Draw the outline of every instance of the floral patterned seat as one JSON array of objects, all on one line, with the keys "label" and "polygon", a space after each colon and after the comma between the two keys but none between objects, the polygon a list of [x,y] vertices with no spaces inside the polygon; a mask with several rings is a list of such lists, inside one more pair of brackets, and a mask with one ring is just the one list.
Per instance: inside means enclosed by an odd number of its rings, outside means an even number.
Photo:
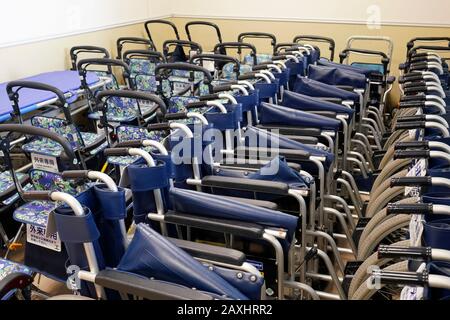
[{"label": "floral patterned seat", "polygon": [[[90,152],[94,155],[103,150],[107,146],[105,137],[94,133],[86,132],[79,132],[77,128],[73,125],[68,125],[64,119],[54,118],[40,116],[36,116],[31,119],[31,124],[36,127],[43,128],[65,137],[70,142],[74,149],[82,148],[88,150],[95,147],[96,153]],[[60,156],[63,148],[55,141],[45,138],[40,138],[23,145],[22,148],[25,152],[43,154],[56,157]],[[82,142],[80,140],[81,136]]]},{"label": "floral patterned seat", "polygon": [[[228,63],[224,65],[222,69],[222,77],[225,79],[230,80],[234,80],[236,79],[236,75],[234,71],[234,66],[236,66],[232,63]],[[252,66],[248,64],[243,64],[241,65],[240,66],[240,73],[241,75],[252,71]]]},{"label": "floral patterned seat", "polygon": [[[159,132],[149,132],[142,128],[130,126],[119,126],[117,130],[118,141],[121,142],[135,140],[145,140],[143,139],[154,140],[160,142],[164,139],[163,135]],[[112,156],[114,157],[108,157],[108,163],[113,165],[124,166],[130,165],[140,158],[136,156],[118,157]],[[151,151],[151,148],[143,148],[147,151]]]},{"label": "floral patterned seat", "polygon": [[[264,54],[258,53],[260,54],[256,54],[257,65],[258,64],[259,64],[272,61],[273,56],[270,54]],[[255,64],[254,63],[254,60],[252,56],[249,54],[244,57],[244,64],[251,65]]]},{"label": "floral patterned seat", "polygon": [[[10,171],[0,172],[0,195],[3,195],[3,197],[7,197],[7,196],[12,193],[8,191],[14,186],[14,183],[12,179]],[[3,205],[9,205],[19,198],[18,197],[17,193],[16,193],[5,199],[2,202]],[[22,173],[16,173],[16,175],[19,181],[23,184],[27,179],[27,175],[26,175]],[[26,189],[29,184],[27,184],[22,188]]]},{"label": "floral patterned seat", "polygon": [[33,271],[29,268],[21,264],[7,260],[3,259],[0,259],[0,284],[4,279],[5,281],[6,277],[12,274],[18,273],[19,274],[23,274],[31,276]]},{"label": "floral patterned seat", "polygon": [[[75,185],[73,181],[64,180],[60,175],[40,170],[31,170],[29,174],[34,190],[42,191],[45,190],[60,191],[75,195],[85,190],[87,186],[83,185]],[[15,210],[13,215],[15,220],[25,224],[29,224],[46,228],[49,214],[59,205],[57,202],[47,201],[32,201],[26,203]]]}]

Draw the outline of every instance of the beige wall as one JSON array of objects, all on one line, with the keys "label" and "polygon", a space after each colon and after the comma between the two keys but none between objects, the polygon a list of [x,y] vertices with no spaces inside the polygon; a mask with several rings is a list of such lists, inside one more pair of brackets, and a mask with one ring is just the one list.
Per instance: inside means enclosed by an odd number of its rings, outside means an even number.
[{"label": "beige wall", "polygon": [[[49,71],[62,70],[70,68],[69,51],[71,47],[78,45],[94,45],[107,48],[113,57],[116,57],[117,52],[115,43],[118,37],[127,36],[143,37],[145,34],[143,23],[132,25],[72,36],[65,37],[22,45],[12,47],[0,48],[0,59],[1,63],[0,76],[0,82],[13,80]],[[164,37],[164,33],[155,28],[154,37],[156,43]]]}]

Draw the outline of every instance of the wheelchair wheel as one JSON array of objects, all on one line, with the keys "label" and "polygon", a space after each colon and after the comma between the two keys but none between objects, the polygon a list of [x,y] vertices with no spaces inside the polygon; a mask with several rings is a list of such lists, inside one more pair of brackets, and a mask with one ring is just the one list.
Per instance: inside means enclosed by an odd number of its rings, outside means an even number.
[{"label": "wheelchair wheel", "polygon": [[375,199],[371,199],[371,200],[368,205],[366,212],[365,217],[370,218],[372,217],[389,203],[394,202],[396,201],[394,199],[404,194],[404,187],[394,187],[386,190],[378,197]]},{"label": "wheelchair wheel", "polygon": [[384,244],[389,245],[398,241],[405,239],[409,231],[404,229],[409,226],[409,224],[411,217],[410,215],[397,215],[385,221],[380,225],[374,229],[364,241],[359,245],[358,256],[358,260],[364,260],[369,257],[380,244]]},{"label": "wheelchair wheel", "polygon": [[[395,285],[393,286],[381,285],[381,288],[377,289],[370,289],[364,281],[360,286],[351,299],[354,300],[394,300],[399,298],[402,288]],[[404,272],[408,271],[408,261],[403,261],[384,268],[385,271],[391,271]]]},{"label": "wheelchair wheel", "polygon": [[[371,232],[384,221],[390,218],[387,214],[386,208],[383,208],[383,209],[373,216],[363,230],[359,239],[359,242],[362,243]],[[418,203],[419,199],[420,198],[416,198],[412,197],[414,198],[409,198],[403,199],[395,203],[400,204],[411,204]]]},{"label": "wheelchair wheel", "polygon": [[371,190],[373,192],[377,190],[377,189],[383,182],[396,173],[400,171],[406,167],[411,163],[411,160],[407,159],[399,159],[391,162],[386,166],[383,169],[375,180]]},{"label": "wheelchair wheel", "polygon": [[[351,298],[355,292],[359,287],[369,276],[368,271],[371,266],[375,266],[382,267],[389,263],[393,259],[378,259],[378,252],[375,252],[361,264],[353,276],[352,280],[349,287],[348,293],[348,297]],[[411,241],[407,240],[402,240],[391,245],[394,246],[409,246]]]},{"label": "wheelchair wheel", "polygon": [[[370,195],[371,199],[375,199],[380,196],[383,192],[389,188],[390,188],[391,179],[386,179],[375,189],[377,190],[372,191]],[[407,170],[403,170],[391,176],[390,178],[398,178],[406,176],[406,175],[408,171]]]}]

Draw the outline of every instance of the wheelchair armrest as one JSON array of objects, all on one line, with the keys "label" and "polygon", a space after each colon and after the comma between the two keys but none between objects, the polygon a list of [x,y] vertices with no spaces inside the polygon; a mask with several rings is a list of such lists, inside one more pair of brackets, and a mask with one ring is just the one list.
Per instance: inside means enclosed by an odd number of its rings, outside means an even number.
[{"label": "wheelchair armrest", "polygon": [[235,151],[237,155],[242,155],[239,153],[243,153],[246,155],[250,154],[251,156],[256,155],[263,153],[269,155],[277,155],[285,157],[289,161],[305,161],[310,159],[311,155],[309,152],[303,150],[283,149],[259,148],[261,147],[236,147]]},{"label": "wheelchair armrest", "polygon": [[319,143],[319,139],[315,137],[311,137],[299,136],[295,135],[283,134],[282,129],[280,133],[287,138],[294,141],[299,142],[303,144],[310,145],[316,145]]},{"label": "wheelchair armrest", "polygon": [[316,137],[321,135],[321,131],[320,129],[312,128],[301,128],[293,126],[270,125],[269,125],[259,125],[256,127],[265,130],[280,130],[280,133],[284,135],[306,136],[309,136]]},{"label": "wheelchair armrest", "polygon": [[328,111],[308,111],[308,113],[309,113],[326,117],[334,119],[336,119],[337,114],[336,112]]},{"label": "wheelchair armrest", "polygon": [[168,211],[164,216],[164,222],[187,226],[193,227],[199,229],[212,231],[220,233],[227,233],[252,239],[261,239],[264,233],[264,228],[256,224],[232,220],[219,219],[201,216],[191,215],[172,211]]},{"label": "wheelchair armrest", "polygon": [[316,99],[324,101],[333,103],[341,105],[343,100],[338,98],[328,97],[317,97]]},{"label": "wheelchair armrest", "polygon": [[356,89],[354,87],[345,85],[337,85],[336,87],[340,89],[345,90],[351,92],[352,92]]},{"label": "wheelchair armrest", "polygon": [[172,238],[168,238],[168,240],[191,255],[196,258],[203,259],[214,262],[224,263],[229,265],[238,266],[242,266],[246,261],[246,255],[243,253],[237,250],[226,248],[184,240]]},{"label": "wheelchair armrest", "polygon": [[287,195],[289,191],[289,185],[285,183],[250,179],[229,177],[217,176],[205,176],[202,180],[202,186],[211,187],[223,188],[228,189],[234,189],[244,191],[260,192],[265,193],[281,195]]},{"label": "wheelchair armrest", "polygon": [[169,283],[160,281],[147,279],[140,276],[111,269],[107,269],[99,272],[95,279],[95,283],[103,287],[115,290],[120,292],[137,296],[145,299],[156,300],[212,300],[212,297],[208,295],[192,289]]}]

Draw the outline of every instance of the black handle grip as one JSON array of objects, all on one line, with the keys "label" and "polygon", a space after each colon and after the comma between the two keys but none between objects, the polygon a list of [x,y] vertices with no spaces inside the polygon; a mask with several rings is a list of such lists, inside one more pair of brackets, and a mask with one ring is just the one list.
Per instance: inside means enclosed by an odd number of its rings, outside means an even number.
[{"label": "black handle grip", "polygon": [[381,270],[376,272],[376,278],[381,284],[392,285],[397,285],[418,286],[425,286],[428,282],[428,274],[425,270],[423,273],[407,272],[392,272]]},{"label": "black handle grip", "polygon": [[245,32],[238,35],[238,42],[244,42],[245,39],[266,39],[270,40],[271,46],[273,47],[273,51],[275,54],[275,49],[277,41],[276,36],[272,34],[264,32]]},{"label": "black handle grip", "polygon": [[248,72],[244,74],[239,76],[238,79],[239,80],[246,80],[255,79],[257,74],[260,72]]},{"label": "black handle grip", "polygon": [[395,259],[418,260],[416,259],[426,260],[426,261],[430,259],[432,254],[432,247],[403,247],[384,245],[380,245],[377,252],[379,259],[387,259],[385,258]]},{"label": "black handle grip", "polygon": [[23,88],[52,92],[56,95],[58,99],[63,105],[66,104],[66,99],[64,94],[62,91],[55,87],[50,85],[38,82],[32,81],[20,80],[16,80],[18,81],[12,81],[7,84],[6,89],[7,93],[11,100],[14,94],[14,88],[17,88],[16,92]]},{"label": "black handle grip", "polygon": [[154,131],[166,131],[170,130],[170,124],[166,123],[160,123],[156,124],[151,124],[147,126],[147,129],[149,132]]},{"label": "black handle grip", "polygon": [[425,177],[407,177],[395,178],[391,178],[391,181],[390,186],[393,187],[397,187],[401,186],[408,187],[416,187],[431,186],[432,182],[432,178],[427,176]]},{"label": "black handle grip", "polygon": [[398,130],[408,130],[421,129],[425,128],[426,123],[423,121],[415,121],[413,122],[403,122],[397,123],[394,129],[395,131]]},{"label": "black handle grip", "polygon": [[86,68],[91,65],[101,66],[114,67],[119,67],[123,68],[125,73],[129,75],[130,74],[130,70],[128,65],[124,62],[122,60],[106,58],[87,58],[89,59],[84,59],[79,61],[77,65],[77,69],[79,70],[80,75],[82,75],[87,71]]},{"label": "black handle grip", "polygon": [[104,150],[104,154],[106,157],[115,156],[129,156],[129,148],[108,148]]},{"label": "black handle grip", "polygon": [[421,108],[425,107],[425,101],[418,101],[412,100],[410,101],[406,101],[400,102],[399,107],[400,108]]},{"label": "black handle grip", "polygon": [[150,25],[153,24],[162,24],[170,26],[173,30],[176,37],[176,39],[180,39],[180,36],[178,30],[176,26],[173,22],[165,20],[157,19],[155,20],[150,20],[145,22],[144,25],[146,32],[150,41],[154,42],[151,35],[150,29]]},{"label": "black handle grip", "polygon": [[[239,147],[234,150],[237,155],[245,154],[243,155],[250,155],[267,154],[265,155],[275,154],[283,156],[288,160],[295,161],[304,161],[310,159],[311,155],[310,153],[303,150],[281,149],[274,149],[258,147]],[[315,131],[317,130],[312,130]]]},{"label": "black handle grip", "polygon": [[189,103],[184,106],[186,109],[201,108],[207,107],[207,102],[209,101],[203,100],[205,101],[201,101]]},{"label": "black handle grip", "polygon": [[376,55],[380,56],[385,59],[389,59],[389,58],[385,52],[365,49],[347,48],[343,50],[340,55],[341,59],[341,63],[342,63],[344,59],[348,56],[348,54],[352,52],[354,53],[367,54],[372,55]]},{"label": "black handle grip", "polygon": [[429,148],[429,144],[428,141],[412,141],[410,142],[400,142],[396,143],[394,147],[395,151],[399,150],[414,149],[427,149]]},{"label": "black handle grip", "polygon": [[403,88],[405,89],[417,87],[427,87],[427,83],[426,82],[422,80],[417,80],[419,81],[410,82],[403,84]]},{"label": "black handle grip", "polygon": [[222,37],[220,29],[216,24],[211,22],[205,21],[191,21],[185,24],[185,31],[189,41],[192,41],[192,39],[190,31],[190,27],[195,26],[206,26],[214,28],[216,32],[218,40],[218,43],[222,43]]},{"label": "black handle grip", "polygon": [[209,95],[204,95],[199,97],[200,101],[203,101],[216,100],[220,99],[219,94],[207,94]]},{"label": "black handle grip", "polygon": [[181,120],[189,118],[186,112],[179,112],[177,113],[169,113],[165,115],[165,120],[169,121],[174,120]]},{"label": "black handle grip", "polygon": [[95,46],[91,46],[87,45],[88,46],[75,46],[70,49],[70,54],[72,65],[72,70],[76,70],[77,66],[77,62],[78,54],[83,53],[92,53],[103,54],[104,59],[105,58],[110,58],[110,54],[109,54],[108,50],[102,47]]},{"label": "black handle grip", "polygon": [[84,178],[82,179],[88,178],[89,170],[72,170],[68,171],[63,171],[61,174],[62,178],[65,179],[73,179]]},{"label": "black handle grip", "polygon": [[177,39],[179,40],[166,40],[163,44],[163,51],[166,56],[168,55],[170,45],[171,46],[175,46],[188,47],[192,49],[190,50],[197,50],[200,54],[203,50],[200,44],[196,42],[192,41],[182,40]]},{"label": "black handle grip", "polygon": [[321,42],[325,42],[329,44],[330,56],[330,60],[332,61],[334,60],[335,50],[336,45],[334,39],[327,37],[312,35],[298,35],[300,36],[296,36],[293,40],[296,44],[297,43],[301,41],[306,41]]},{"label": "black handle grip", "polygon": [[408,51],[412,49],[417,41],[429,42],[432,41],[448,41],[450,46],[450,37],[418,37],[411,39],[407,44],[407,49]]},{"label": "black handle grip", "polygon": [[156,50],[156,49],[153,43],[148,39],[136,37],[121,37],[117,39],[116,44],[118,54],[117,59],[122,59],[122,52],[124,44],[128,43],[129,44],[134,44],[145,45],[152,49],[152,50]]},{"label": "black handle grip", "polygon": [[425,86],[416,86],[418,87],[413,87],[405,88],[404,90],[404,94],[407,95],[415,95],[423,93],[423,94],[427,94],[428,92],[428,88]]},{"label": "black handle grip", "polygon": [[162,63],[166,62],[166,60],[164,56],[159,52],[147,50],[139,49],[134,49],[132,50],[128,50],[123,53],[123,59],[126,61],[134,57],[146,58],[147,59],[155,61],[158,61]]},{"label": "black handle grip", "polygon": [[25,201],[52,201],[51,195],[52,193],[52,191],[26,191],[21,194],[21,198]]},{"label": "black handle grip", "polygon": [[389,204],[386,208],[386,212],[388,215],[395,214],[432,214],[433,212],[433,205],[431,204],[427,204],[421,203],[419,204]]},{"label": "black handle grip", "polygon": [[397,119],[397,123],[403,123],[418,122],[422,122],[426,121],[426,115],[416,115],[412,116],[408,116],[400,117]]},{"label": "black handle grip", "polygon": [[231,91],[232,89],[232,84],[226,84],[228,85],[224,85],[214,86],[213,88],[213,92],[215,93],[227,91]]},{"label": "black handle grip", "polygon": [[399,151],[395,151],[393,159],[395,160],[400,159],[428,159],[430,156],[430,150],[397,150]]},{"label": "black handle grip", "polygon": [[426,101],[426,95],[421,93],[420,94],[414,95],[405,95],[401,97],[400,102],[407,102],[411,101],[416,102],[422,102]]}]

